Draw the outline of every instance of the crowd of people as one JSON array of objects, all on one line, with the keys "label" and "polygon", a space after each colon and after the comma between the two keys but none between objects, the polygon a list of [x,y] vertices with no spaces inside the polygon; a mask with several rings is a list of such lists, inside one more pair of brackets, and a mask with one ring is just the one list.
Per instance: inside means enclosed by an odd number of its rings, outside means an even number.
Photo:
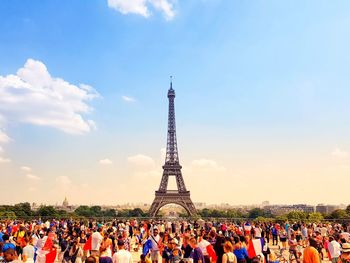
[{"label": "crowd of people", "polygon": [[[200,219],[196,221],[144,220],[132,219],[128,220],[116,220],[109,222],[62,220],[0,221],[0,261],[4,262],[47,263],[59,262],[68,263],[132,263],[138,254],[138,262],[143,263],[266,263],[289,262],[319,263],[326,259],[334,263],[350,262],[350,224],[286,222],[281,224],[271,222],[267,223],[216,221],[205,221]],[[286,259],[282,254],[287,251],[291,256]]]}]

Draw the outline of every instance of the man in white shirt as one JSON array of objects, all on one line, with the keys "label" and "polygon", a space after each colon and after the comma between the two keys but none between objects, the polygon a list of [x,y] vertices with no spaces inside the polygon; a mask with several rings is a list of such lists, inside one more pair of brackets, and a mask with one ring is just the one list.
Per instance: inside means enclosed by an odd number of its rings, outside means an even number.
[{"label": "man in white shirt", "polygon": [[151,252],[151,257],[152,263],[158,263],[159,255],[160,257],[159,250],[159,245],[160,237],[158,233],[158,228],[156,227],[153,228],[153,234],[149,237],[149,241],[150,239],[152,243]]},{"label": "man in white shirt", "polygon": [[129,251],[125,250],[124,244],[124,240],[120,239],[119,239],[117,243],[118,248],[118,252],[116,252],[113,256],[112,261],[113,259],[113,263],[131,263],[133,262],[131,253]]},{"label": "man in white shirt", "polygon": [[331,259],[332,263],[337,263],[339,257],[341,253],[341,245],[335,240],[333,236],[330,236],[329,239],[328,249]]},{"label": "man in white shirt", "polygon": [[99,252],[101,244],[103,240],[103,236],[101,235],[102,231],[102,229],[101,227],[97,229],[97,231],[92,234],[91,245],[91,255],[94,256],[99,256]]}]

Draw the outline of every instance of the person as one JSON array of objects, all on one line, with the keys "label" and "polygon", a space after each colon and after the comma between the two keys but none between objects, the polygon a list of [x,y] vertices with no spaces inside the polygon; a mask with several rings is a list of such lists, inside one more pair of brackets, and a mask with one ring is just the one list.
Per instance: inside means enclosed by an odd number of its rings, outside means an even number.
[{"label": "person", "polygon": [[184,235],[183,240],[183,242],[181,248],[183,256],[184,260],[185,259],[189,258],[192,251],[192,249],[189,243],[190,237],[188,235]]},{"label": "person", "polygon": [[130,252],[126,250],[125,249],[125,244],[123,239],[118,239],[117,243],[118,249],[119,250],[115,253],[114,253],[112,261],[114,262],[112,263],[132,263],[132,256]]},{"label": "person", "polygon": [[100,252],[99,263],[112,263],[113,261],[112,262],[112,257],[110,257],[106,247],[101,247]]},{"label": "person", "polygon": [[282,229],[279,234],[279,237],[282,244],[282,249],[285,250],[286,250],[287,246],[287,231],[286,233],[285,229]]},{"label": "person", "polygon": [[25,245],[25,236],[26,234],[24,225],[20,225],[18,231],[15,232],[13,236],[16,243],[16,251],[18,256],[22,254],[22,249]]},{"label": "person", "polygon": [[291,233],[290,238],[288,241],[289,249],[289,253],[293,254],[297,262],[299,262],[299,260],[297,250],[297,246],[298,244],[296,240],[295,235],[294,233]]},{"label": "person", "polygon": [[103,240],[102,231],[103,231],[102,227],[100,227],[92,234],[91,249],[91,255],[94,256],[99,256],[100,252],[100,248]]},{"label": "person", "polygon": [[202,251],[203,255],[205,259],[205,263],[209,263],[213,261],[215,262],[217,259],[217,257],[215,251],[213,247],[208,240],[208,235],[205,234],[205,231],[203,231],[204,233],[200,242],[198,242],[198,246]]},{"label": "person", "polygon": [[271,245],[278,245],[278,235],[279,235],[277,226],[275,225],[274,225],[271,230],[272,238],[272,242],[273,244]]},{"label": "person", "polygon": [[231,242],[230,241],[226,241],[224,245],[224,252],[225,252],[222,258],[222,263],[237,263],[237,259],[235,255],[232,251],[233,251],[233,246]]},{"label": "person", "polygon": [[341,246],[338,241],[337,241],[335,237],[331,236],[329,237],[328,250],[330,259],[332,262],[333,263],[337,263],[339,257],[341,253]]},{"label": "person", "polygon": [[11,249],[16,250],[16,246],[12,243],[9,241],[9,237],[10,238],[8,234],[4,234],[2,238],[3,238],[3,240],[4,244],[3,242],[2,252],[6,252],[6,250]]},{"label": "person", "polygon": [[304,249],[303,258],[303,263],[321,263],[320,256],[316,248],[318,244],[317,245],[317,241],[314,238],[310,238],[309,241],[309,246]]},{"label": "person", "polygon": [[161,254],[159,254],[160,238],[159,234],[158,229],[159,228],[155,227],[153,229],[153,234],[150,235],[149,240],[151,240],[152,247],[151,248],[151,257],[152,263],[158,263],[159,255]]},{"label": "person", "polygon": [[172,256],[170,262],[171,263],[179,263],[181,261],[181,257],[180,250],[178,247],[175,247],[172,251]]},{"label": "person", "polygon": [[173,250],[176,246],[176,244],[175,239],[171,238],[168,238],[168,242],[164,249],[162,253],[162,263],[167,263],[171,262],[171,261],[173,254]]},{"label": "person", "polygon": [[338,262],[336,263],[349,263],[350,261],[350,243],[343,243],[341,247],[341,249],[342,253],[338,259]]},{"label": "person", "polygon": [[82,248],[78,245],[78,241],[76,239],[73,243],[73,245],[70,250],[69,253],[70,258],[72,263],[82,263],[83,252]]},{"label": "person", "polygon": [[107,232],[108,231],[105,231],[103,236],[103,240],[102,240],[100,249],[101,249],[105,251],[106,251],[106,255],[110,257],[112,257],[112,251],[111,249],[112,245],[112,241]]},{"label": "person", "polygon": [[197,242],[196,238],[192,237],[189,242],[192,249],[193,249],[191,253],[190,258],[192,258],[193,262],[194,263],[205,263],[205,260],[201,249],[197,246]]},{"label": "person", "polygon": [[7,263],[11,262],[14,263],[19,263],[22,261],[18,260],[18,258],[17,254],[15,250],[16,249],[10,248],[8,248],[4,253],[4,258]]},{"label": "person", "polygon": [[90,256],[86,258],[85,263],[97,263],[96,257],[92,256]]},{"label": "person", "polygon": [[234,247],[234,251],[233,251],[237,259],[237,262],[240,263],[245,263],[247,262],[248,254],[246,249],[242,244],[242,243],[239,238],[240,237],[234,237],[235,246]]},{"label": "person", "polygon": [[32,238],[30,238],[30,241],[27,237],[26,244],[23,248],[22,255],[22,261],[26,263],[34,263],[34,259],[35,251],[34,246],[32,244]]}]

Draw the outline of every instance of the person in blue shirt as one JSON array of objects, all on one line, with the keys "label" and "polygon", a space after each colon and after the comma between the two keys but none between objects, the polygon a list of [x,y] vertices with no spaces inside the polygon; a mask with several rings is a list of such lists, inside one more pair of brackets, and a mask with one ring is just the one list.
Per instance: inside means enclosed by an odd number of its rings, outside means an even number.
[{"label": "person in blue shirt", "polygon": [[1,230],[0,232],[0,243],[1,243],[5,242],[3,240],[3,236],[4,234]]},{"label": "person in blue shirt", "polygon": [[9,242],[9,235],[7,234],[3,234],[2,238],[4,243],[3,244],[2,252],[4,252],[8,250],[9,249],[14,249],[15,251],[16,247],[14,244],[13,244]]}]

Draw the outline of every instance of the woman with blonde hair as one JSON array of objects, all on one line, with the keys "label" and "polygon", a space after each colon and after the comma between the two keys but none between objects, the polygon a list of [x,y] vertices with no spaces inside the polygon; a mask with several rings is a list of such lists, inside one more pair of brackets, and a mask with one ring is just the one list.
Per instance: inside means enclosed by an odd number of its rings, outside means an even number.
[{"label": "woman with blonde hair", "polygon": [[234,253],[233,252],[233,246],[231,242],[230,241],[226,241],[223,248],[225,253],[223,255],[222,259],[222,263],[237,263],[237,259]]}]

